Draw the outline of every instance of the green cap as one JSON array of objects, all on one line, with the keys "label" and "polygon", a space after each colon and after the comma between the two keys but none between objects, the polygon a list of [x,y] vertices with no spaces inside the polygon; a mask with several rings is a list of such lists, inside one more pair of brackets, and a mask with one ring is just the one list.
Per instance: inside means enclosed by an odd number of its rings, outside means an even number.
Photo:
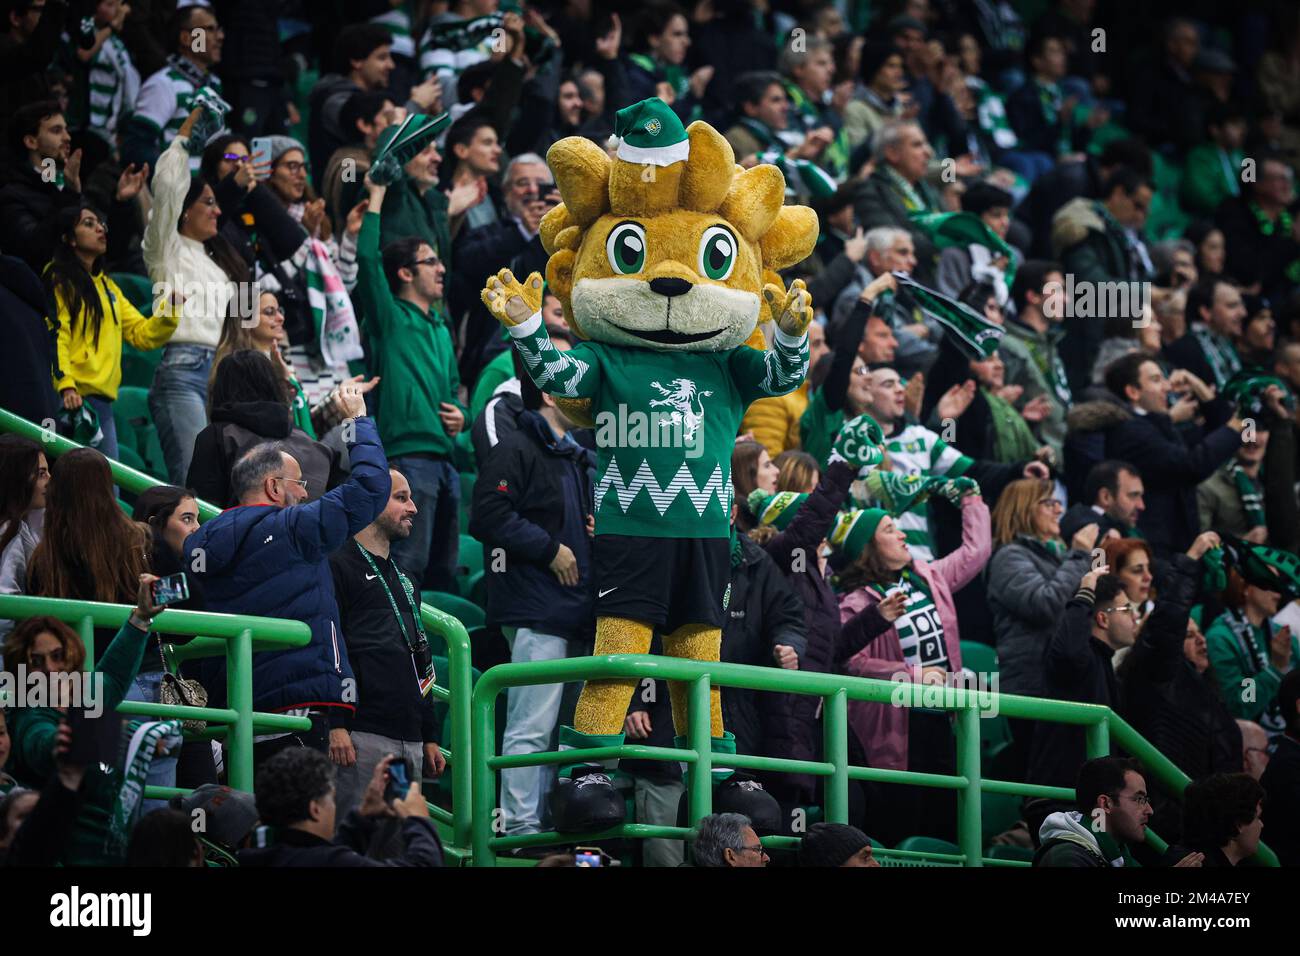
[{"label": "green cap", "polygon": [[686,160],[689,155],[689,140],[680,119],[663,100],[653,96],[618,111],[615,118],[615,135],[619,138],[618,159],[633,163],[666,166]]},{"label": "green cap", "polygon": [[748,497],[747,502],[749,509],[758,519],[760,524],[773,526],[779,530],[784,530],[789,524],[798,510],[810,496],[806,493],[782,492],[773,494],[756,488]]},{"label": "green cap", "polygon": [[846,511],[840,514],[829,538],[829,543],[853,559],[857,558],[871,541],[881,521],[889,514],[886,510],[876,508]]}]

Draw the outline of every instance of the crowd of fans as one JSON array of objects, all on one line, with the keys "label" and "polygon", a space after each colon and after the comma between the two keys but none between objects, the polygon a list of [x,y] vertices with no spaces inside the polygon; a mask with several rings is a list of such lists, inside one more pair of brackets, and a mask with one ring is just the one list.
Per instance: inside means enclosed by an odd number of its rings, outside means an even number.
[{"label": "crowd of fans", "polygon": [[[1141,6],[1102,2],[706,0],[693,4],[435,0],[361,3],[9,0],[0,5],[0,97],[8,165],[0,190],[0,406],[90,446],[49,460],[38,442],[0,436],[0,592],[133,604],[131,620],[93,641],[52,617],[0,622],[4,668],[70,674],[91,663],[106,676],[106,703],[177,700],[196,681],[223,706],[224,661],[174,665],[171,636],[150,635],[155,579],[185,571],[188,608],[288,618],[310,625],[308,646],[253,655],[255,709],[309,718],[311,730],[258,737],[256,798],[224,787],[224,753],[169,721],[133,721],[147,742],[118,766],[89,761],[55,707],[0,707],[0,852],[9,863],[441,865],[442,853],[418,784],[443,772],[433,650],[418,610],[421,592],[457,592],[464,531],[488,554],[475,658],[536,662],[591,653],[593,629],[592,511],[597,439],[540,390],[478,293],[492,273],[546,271],[539,222],[560,199],[545,153],[562,136],[584,136],[611,150],[616,111],[651,96],[722,131],[742,166],[773,162],[786,174],[788,202],[812,205],[822,228],[814,254],[782,277],[806,281],[816,311],[806,383],[749,407],[732,455],[731,611],[723,631],[723,661],[952,686],[980,671],[1002,692],[1111,706],[1194,781],[1179,799],[1123,754],[1087,760],[1082,727],[1012,719],[987,775],[1077,789],[1075,805],[1031,799],[997,841],[1033,851],[1035,866],[1236,865],[1263,839],[1286,865],[1300,865],[1300,288],[1300,15],[1292,4]],[[690,850],[696,866],[767,865],[760,836],[803,835],[799,866],[874,866],[873,849],[916,836],[955,839],[954,790],[853,782],[849,825],[800,822],[825,800],[821,777],[756,773],[779,813],[709,816]],[[953,720],[947,711],[850,702],[850,759],[868,767],[956,774]],[[740,753],[821,760],[822,713],[816,699],[723,688],[723,714]],[[131,354],[159,352],[146,403],[164,485],[133,497],[128,517],[107,464],[128,446],[115,413]],[[509,690],[501,753],[548,751],[575,702],[560,684]],[[685,788],[678,764],[626,760],[619,775],[642,823],[677,824]],[[554,770],[530,766],[500,773],[504,834],[548,830]],[[384,186],[366,174],[406,117],[448,113],[452,123]],[[972,360],[920,293],[933,291],[1001,327],[998,351]],[[626,738],[671,747],[671,693],[638,692],[625,722]],[[557,350],[577,344],[558,297],[545,295],[541,316]],[[863,468],[843,445],[870,422],[884,460]],[[636,850],[648,865],[684,863],[683,843],[648,839]],[[194,789],[171,803],[138,800],[140,782]],[[1173,847],[1163,861],[1143,843],[1147,820]],[[230,104],[219,129],[203,105],[215,96]],[[198,500],[226,509],[200,526]],[[210,820],[197,838],[187,823],[196,808]]]}]

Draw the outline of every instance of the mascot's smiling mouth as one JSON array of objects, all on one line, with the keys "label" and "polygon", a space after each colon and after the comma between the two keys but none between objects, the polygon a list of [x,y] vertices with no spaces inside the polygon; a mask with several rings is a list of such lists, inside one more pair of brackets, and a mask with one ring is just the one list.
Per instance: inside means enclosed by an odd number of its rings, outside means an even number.
[{"label": "mascot's smiling mouth", "polygon": [[681,279],[656,278],[648,283],[651,290],[665,298],[666,306],[665,328],[661,330],[647,331],[622,328],[627,333],[650,342],[668,345],[684,345],[708,340],[720,334],[724,329],[698,333],[688,333],[675,331],[670,328],[672,316],[672,306],[675,297],[686,294],[693,288],[693,284]]}]

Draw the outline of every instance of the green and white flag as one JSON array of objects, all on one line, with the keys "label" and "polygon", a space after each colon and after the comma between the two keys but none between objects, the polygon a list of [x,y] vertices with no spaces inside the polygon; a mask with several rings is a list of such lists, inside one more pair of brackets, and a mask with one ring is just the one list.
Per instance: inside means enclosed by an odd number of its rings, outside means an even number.
[{"label": "green and white flag", "polygon": [[974,212],[912,212],[909,216],[913,223],[928,234],[938,249],[953,247],[965,248],[970,245],[979,245],[989,249],[994,256],[1001,255],[1006,256],[1008,264],[1004,274],[1005,284],[1008,292],[1012,286],[1019,263],[1019,256],[1016,250],[990,229]]},{"label": "green and white flag", "polygon": [[835,193],[837,186],[835,179],[818,165],[808,160],[788,158],[779,148],[773,148],[757,154],[758,162],[775,165],[785,177],[787,197],[828,198]]},{"label": "green and white flag", "polygon": [[941,323],[952,334],[957,345],[972,360],[986,359],[996,352],[1004,332],[1003,327],[991,322],[968,306],[936,291],[921,285],[904,273],[893,272],[901,290],[906,290],[918,307]]}]

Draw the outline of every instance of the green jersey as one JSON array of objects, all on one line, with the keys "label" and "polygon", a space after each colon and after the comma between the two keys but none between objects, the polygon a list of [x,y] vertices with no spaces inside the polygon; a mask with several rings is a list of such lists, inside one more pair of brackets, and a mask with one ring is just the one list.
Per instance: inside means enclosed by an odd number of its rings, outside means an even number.
[{"label": "green jersey", "polygon": [[539,314],[510,330],[525,366],[538,388],[556,397],[590,400],[598,450],[597,479],[594,492],[596,533],[675,538],[729,538],[732,495],[730,459],[744,411],[757,398],[783,395],[797,388],[806,374],[808,359],[807,335],[794,339],[777,329],[773,349],[763,352],[744,346],[717,352],[669,352],[585,342],[566,353],[553,348]]}]

